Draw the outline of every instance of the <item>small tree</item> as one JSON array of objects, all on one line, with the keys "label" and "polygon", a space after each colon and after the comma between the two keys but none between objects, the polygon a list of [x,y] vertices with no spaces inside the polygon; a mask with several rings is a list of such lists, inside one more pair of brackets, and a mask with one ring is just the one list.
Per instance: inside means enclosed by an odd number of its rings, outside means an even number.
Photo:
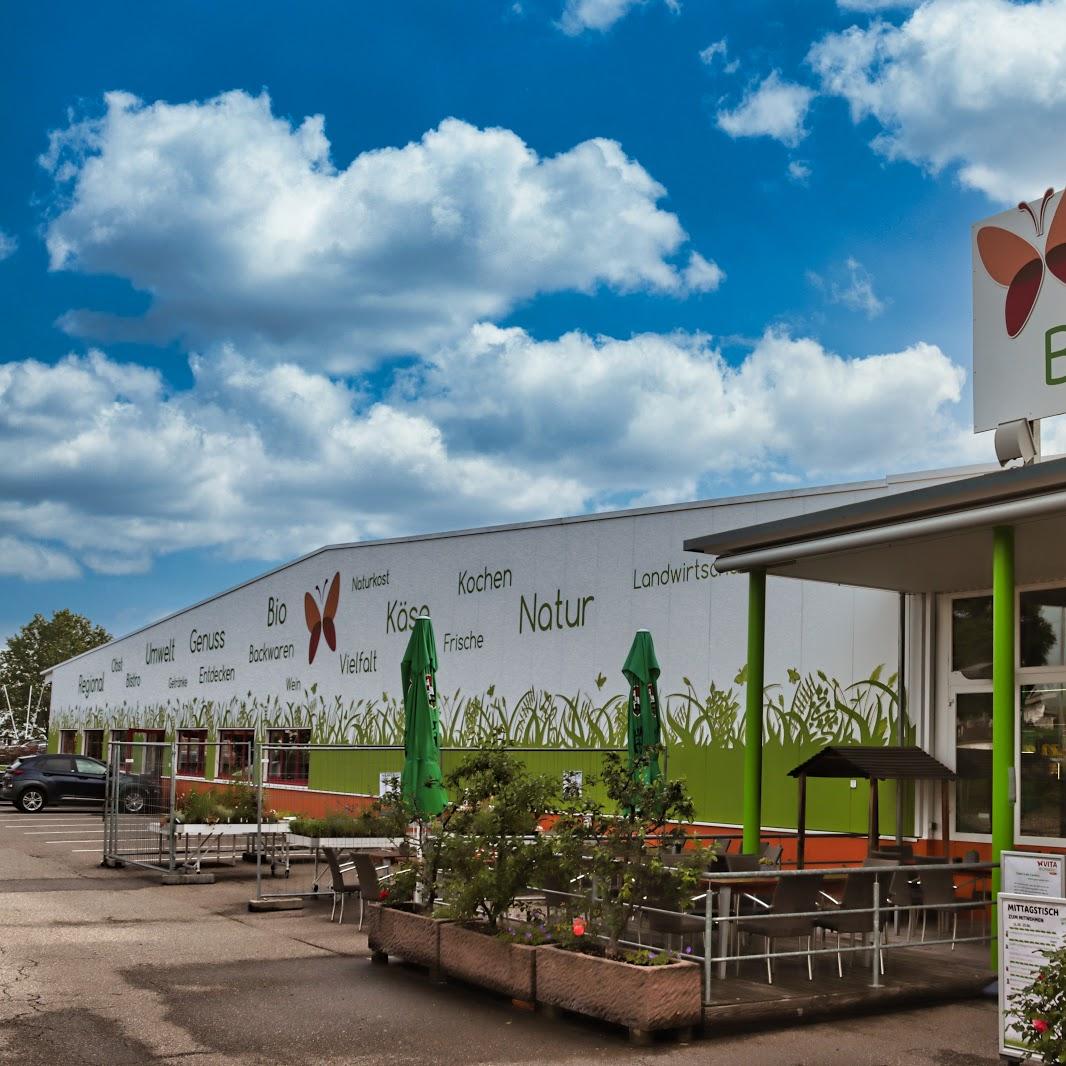
[{"label": "small tree", "polygon": [[705,848],[688,852],[673,866],[663,861],[665,854],[683,848],[687,837],[683,825],[694,818],[694,806],[683,783],[659,777],[645,782],[643,771],[657,757],[658,749],[647,748],[631,765],[617,753],[606,754],[601,777],[608,804],[591,801],[571,805],[558,820],[548,837],[559,873],[571,880],[586,879],[595,887],[595,898],[583,905],[589,925],[588,932],[606,937],[608,955],[620,955],[619,942],[641,904],[668,910],[686,910],[700,870],[705,868],[712,852]]},{"label": "small tree", "polygon": [[1066,945],[1056,950],[1045,952],[1047,962],[1033,982],[1020,993],[1012,997],[1010,1014],[1019,1019],[1021,1032],[1031,1051],[1047,1063],[1066,1063]]},{"label": "small tree", "polygon": [[545,849],[539,831],[539,821],[560,797],[553,777],[532,774],[498,740],[470,755],[447,777],[447,787],[454,801],[444,813],[432,860],[442,875],[442,892],[452,914],[459,919],[483,918],[492,932],[533,878]]}]

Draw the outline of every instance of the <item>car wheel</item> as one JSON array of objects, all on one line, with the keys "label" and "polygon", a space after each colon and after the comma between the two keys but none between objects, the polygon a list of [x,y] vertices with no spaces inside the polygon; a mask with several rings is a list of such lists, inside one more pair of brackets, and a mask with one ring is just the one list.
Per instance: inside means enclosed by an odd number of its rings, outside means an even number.
[{"label": "car wheel", "polygon": [[130,814],[138,814],[144,811],[146,804],[146,798],[145,793],[137,789],[128,789],[122,796],[121,801],[124,812]]},{"label": "car wheel", "polygon": [[42,789],[35,787],[28,787],[20,793],[15,802],[19,810],[25,813],[37,813],[45,807],[48,798]]}]

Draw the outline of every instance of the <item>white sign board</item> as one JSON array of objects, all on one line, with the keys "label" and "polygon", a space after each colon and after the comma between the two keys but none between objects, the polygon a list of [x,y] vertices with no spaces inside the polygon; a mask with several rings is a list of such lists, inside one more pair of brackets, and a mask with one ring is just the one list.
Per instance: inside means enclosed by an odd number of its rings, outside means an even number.
[{"label": "white sign board", "polygon": [[379,772],[379,796],[384,797],[400,790],[401,780],[401,774],[394,771]]},{"label": "white sign board", "polygon": [[1005,851],[1001,853],[1002,892],[1030,896],[1053,897],[1066,897],[1066,856],[1062,855],[1033,852]]},{"label": "white sign board", "polygon": [[1066,412],[1066,199],[1062,192],[986,219],[973,226],[972,241],[973,271],[973,384],[975,432],[992,429],[1000,424],[1025,418],[1036,419]]},{"label": "white sign board", "polygon": [[1012,999],[1029,985],[1045,963],[1044,952],[1066,944],[1066,898],[1042,898],[1002,893],[998,897],[999,933],[999,1051],[1001,1056],[1026,1057],[1026,1043],[1019,1028],[1020,1019],[1008,1013]]}]

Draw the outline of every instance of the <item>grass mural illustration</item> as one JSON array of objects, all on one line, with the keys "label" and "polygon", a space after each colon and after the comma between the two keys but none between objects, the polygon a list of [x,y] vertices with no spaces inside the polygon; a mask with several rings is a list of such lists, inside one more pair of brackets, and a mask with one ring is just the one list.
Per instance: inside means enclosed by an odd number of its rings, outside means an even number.
[{"label": "grass mural illustration", "polygon": [[[51,729],[82,728],[204,729],[263,728],[311,729],[313,743],[382,746],[402,744],[403,701],[385,691],[379,698],[345,700],[339,695],[327,700],[312,684],[303,700],[259,699],[251,693],[224,701],[194,699],[144,705],[126,702],[104,710],[53,712]],[[613,693],[601,701],[584,691],[571,695],[530,687],[511,702],[492,685],[482,693],[467,696],[461,689],[440,694],[444,746],[473,746],[488,737],[501,736],[509,746],[552,749],[624,747],[626,695]],[[864,679],[847,686],[819,670],[804,675],[790,668],[787,684],[768,685],[765,691],[765,740],[787,745],[844,743],[886,744],[897,701],[894,674],[882,681],[883,665]],[[746,677],[743,668],[728,688],[711,683],[705,695],[700,695],[689,678],[683,677],[684,690],[661,695],[663,726],[670,745],[730,750],[744,746],[741,692]]]}]

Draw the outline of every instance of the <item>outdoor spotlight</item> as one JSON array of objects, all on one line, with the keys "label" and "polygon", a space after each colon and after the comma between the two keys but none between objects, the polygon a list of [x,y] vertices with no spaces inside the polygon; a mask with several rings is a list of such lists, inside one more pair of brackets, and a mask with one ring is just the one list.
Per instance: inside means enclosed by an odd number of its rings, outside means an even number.
[{"label": "outdoor spotlight", "polygon": [[995,431],[995,451],[1001,466],[1006,466],[1010,463],[1020,459],[1025,466],[1033,462],[1039,454],[1040,448],[1039,422],[1022,419],[1000,424]]}]

